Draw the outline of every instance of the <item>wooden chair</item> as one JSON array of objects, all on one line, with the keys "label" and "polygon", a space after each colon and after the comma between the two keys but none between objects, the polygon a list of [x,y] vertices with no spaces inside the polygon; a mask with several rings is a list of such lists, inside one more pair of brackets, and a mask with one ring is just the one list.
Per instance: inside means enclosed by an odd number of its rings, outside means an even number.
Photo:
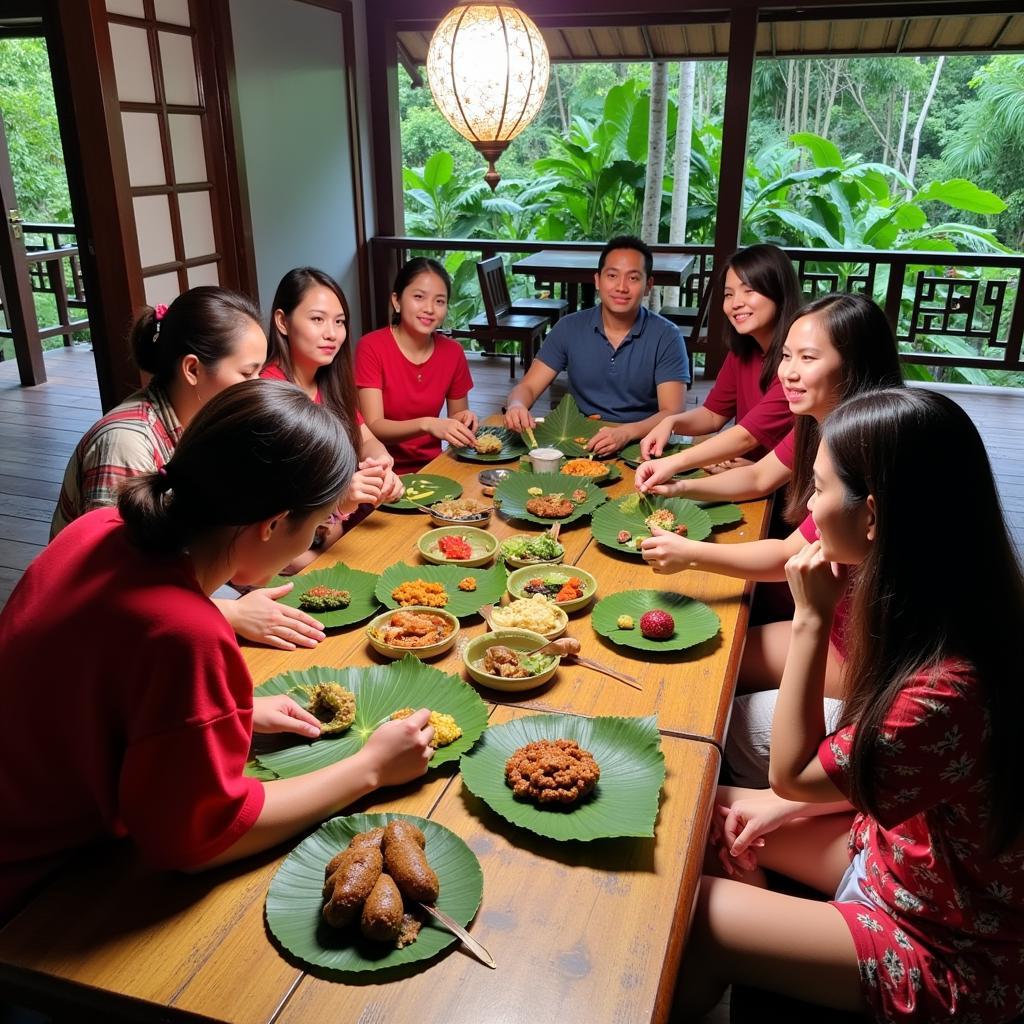
[{"label": "wooden chair", "polygon": [[511,314],[531,316],[545,316],[553,326],[568,310],[568,301],[563,298],[525,298],[512,300],[509,294],[503,260],[499,255],[477,262],[477,268],[481,291],[486,295],[489,291],[494,297],[496,304],[509,303]]},{"label": "wooden chair", "polygon": [[708,339],[701,332],[707,317],[713,290],[713,281],[709,279],[701,296],[697,307],[689,307],[669,306],[660,308],[660,315],[674,323],[679,327],[687,346],[691,381],[694,376],[694,354],[699,351],[706,354],[708,350]]},{"label": "wooden chair", "polygon": [[[551,321],[547,316],[513,313],[502,266],[500,276],[500,287],[498,287],[493,272],[484,273],[481,262],[477,264],[485,310],[485,314],[472,318],[467,325],[471,336],[486,346],[501,341],[518,342],[524,367],[528,368]],[[515,378],[515,352],[510,355],[510,378]],[[499,256],[497,263],[502,262]]]}]

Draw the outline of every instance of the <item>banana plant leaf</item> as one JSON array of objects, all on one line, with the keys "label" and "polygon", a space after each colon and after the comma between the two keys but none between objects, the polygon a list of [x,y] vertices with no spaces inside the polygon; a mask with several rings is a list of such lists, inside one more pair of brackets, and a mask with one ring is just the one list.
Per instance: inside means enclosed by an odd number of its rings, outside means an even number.
[{"label": "banana plant leaf", "polygon": [[[619,456],[628,467],[637,468],[644,460],[642,456],[640,442],[635,442],[622,449]],[[693,446],[689,443],[671,443],[666,445],[661,457],[668,457],[679,453]]]},{"label": "banana plant leaf", "polygon": [[[394,589],[403,583],[419,579],[429,582],[442,584],[449,597],[444,609],[459,618],[465,618],[477,614],[485,604],[497,604],[505,590],[507,575],[504,565],[500,561],[490,568],[473,568],[447,565],[419,565],[413,566],[400,562],[388,567],[379,577],[375,591],[377,599],[388,608],[395,609],[401,607],[392,596]],[[473,591],[463,591],[458,588],[459,581],[471,576],[477,581],[477,589]]]},{"label": "banana plant leaf", "polygon": [[416,474],[407,474],[400,477],[408,495],[396,501],[384,504],[380,507],[387,509],[405,511],[416,510],[418,506],[424,505],[428,506],[439,501],[458,498],[462,493],[462,486],[457,481],[443,476]]},{"label": "banana plant leaf", "polygon": [[278,944],[291,956],[329,980],[345,980],[352,976],[428,962],[459,940],[453,934],[424,914],[425,922],[415,942],[399,950],[364,938],[356,925],[343,929],[330,928],[322,919],[324,875],[326,864],[360,832],[387,825],[392,819],[403,818],[415,823],[426,836],[425,854],[439,881],[439,895],[436,906],[464,926],[468,926],[479,908],[483,892],[483,875],[478,860],[463,840],[439,824],[428,819],[392,813],[355,814],[329,820],[294,849],[282,863],[268,887],[265,909],[267,927]]},{"label": "banana plant leaf", "polygon": [[[653,837],[660,793],[666,775],[655,716],[644,718],[608,717],[586,718],[566,714],[526,716],[488,729],[481,743],[460,761],[464,786],[502,817],[519,826],[551,839],[584,841],[624,836]],[[594,793],[571,809],[544,808],[516,799],[505,779],[505,763],[516,749],[537,740],[572,739],[592,754],[600,769],[600,778]]]},{"label": "banana plant leaf", "polygon": [[735,524],[743,521],[743,513],[741,507],[733,503],[713,504],[705,502],[699,502],[711,521],[713,528]]},{"label": "banana plant leaf", "polygon": [[[602,544],[620,553],[642,558],[642,552],[633,545],[634,538],[651,536],[651,531],[645,521],[653,510],[665,509],[672,513],[677,524],[687,525],[687,539],[698,541],[706,539],[712,532],[712,521],[707,511],[695,503],[686,499],[654,496],[642,498],[637,494],[632,494],[623,499],[614,500],[594,512],[591,525],[593,536]],[[630,540],[620,544],[618,536],[621,530],[630,533]]]},{"label": "banana plant leaf", "polygon": [[[607,500],[606,496],[595,484],[560,474],[546,473],[538,474],[519,472],[511,474],[499,483],[495,493],[495,505],[508,517],[550,526],[554,521],[567,524],[591,513]],[[573,510],[568,516],[557,519],[537,516],[527,510],[526,505],[531,498],[539,496],[528,493],[531,488],[540,489],[543,494],[561,493],[568,499],[575,490],[583,490],[588,495],[584,501],[574,505]]]},{"label": "banana plant leaf", "polygon": [[[562,398],[557,407],[544,417],[544,423],[538,423],[534,429],[534,434],[539,447],[551,447],[559,450],[568,457],[585,457],[588,453],[584,445],[601,427],[600,422],[588,418],[581,412],[572,396],[568,394]],[[581,444],[579,437],[584,439]]]},{"label": "banana plant leaf", "polygon": [[336,589],[348,590],[352,596],[349,605],[335,611],[307,612],[324,625],[325,629],[333,629],[361,622],[374,614],[380,606],[374,595],[377,578],[374,574],[353,569],[339,562],[332,567],[289,578],[277,577],[267,586],[274,587],[289,582],[294,583],[294,587],[289,593],[278,599],[280,603],[299,609],[302,595],[312,587],[323,585]]},{"label": "banana plant leaf", "polygon": [[353,724],[347,731],[310,741],[294,736],[257,737],[255,760],[247,769],[247,774],[262,778],[290,778],[303,775],[339,761],[359,751],[376,728],[394,712],[405,707],[424,708],[451,715],[464,733],[460,738],[435,752],[430,762],[432,768],[456,760],[476,742],[487,726],[487,707],[474,689],[457,676],[446,674],[408,654],[399,661],[380,666],[343,668],[317,667],[285,673],[272,678],[255,689],[255,696],[289,695],[304,707],[308,700],[302,688],[321,682],[336,682],[353,693],[356,700],[356,716]]},{"label": "banana plant leaf", "polygon": [[502,447],[499,451],[491,453],[482,453],[473,448],[453,446],[449,446],[449,451],[457,457],[465,460],[486,463],[496,463],[514,460],[526,452],[527,446],[522,437],[517,433],[504,427],[492,426],[484,426],[479,429],[476,435],[478,439],[486,433],[498,437],[502,442]]},{"label": "banana plant leaf", "polygon": [[[605,486],[618,482],[622,477],[622,471],[615,461],[601,461],[595,458],[595,462],[604,467],[607,471],[606,475],[587,481],[601,486]],[[518,464],[520,472],[532,473],[532,467],[528,456],[523,456]],[[561,473],[561,477],[570,480],[588,479]],[[564,466],[569,460],[562,459],[560,466]]]},{"label": "banana plant leaf", "polygon": [[[592,623],[596,631],[618,645],[654,652],[676,652],[695,646],[717,635],[720,629],[719,616],[705,604],[675,592],[642,590],[616,593],[598,602],[592,613]],[[645,612],[656,609],[664,611],[673,617],[675,630],[672,636],[663,640],[645,638],[640,629],[640,619]],[[627,614],[633,619],[634,629],[621,629],[618,625],[618,618]]]}]

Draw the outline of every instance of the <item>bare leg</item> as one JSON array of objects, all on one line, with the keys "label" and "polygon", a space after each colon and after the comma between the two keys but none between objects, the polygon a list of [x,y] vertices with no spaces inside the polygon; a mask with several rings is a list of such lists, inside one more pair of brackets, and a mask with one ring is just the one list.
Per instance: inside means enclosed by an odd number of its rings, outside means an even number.
[{"label": "bare leg", "polygon": [[[749,629],[738,679],[738,692],[745,693],[779,688],[788,651],[793,623],[785,621],[772,623]],[[843,694],[840,683],[842,658],[830,643],[826,671],[824,696],[842,699]]]},{"label": "bare leg", "polygon": [[[841,1010],[863,1011],[855,946],[842,917],[831,905],[756,888],[764,883],[761,869],[738,880],[704,876],[680,978],[677,1002],[686,1019],[697,1019],[718,1002],[728,983],[747,984]],[[833,894],[848,863],[846,844],[851,819],[845,813],[816,818],[800,819],[766,836],[765,847],[758,851],[759,863],[829,894]]]}]

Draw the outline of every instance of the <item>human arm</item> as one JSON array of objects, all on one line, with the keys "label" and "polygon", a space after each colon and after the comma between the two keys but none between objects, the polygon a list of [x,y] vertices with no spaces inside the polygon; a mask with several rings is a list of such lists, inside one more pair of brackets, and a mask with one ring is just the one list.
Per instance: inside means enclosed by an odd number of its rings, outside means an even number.
[{"label": "human arm", "polygon": [[641,438],[668,414],[679,411],[685,406],[686,384],[680,381],[672,380],[657,385],[658,412],[640,421],[606,426],[601,428],[590,440],[586,447],[597,455],[610,455],[632,442]]},{"label": "human arm", "polygon": [[785,569],[795,603],[791,638],[773,720],[769,767],[769,781],[773,790],[785,799],[815,802],[830,802],[844,797],[819,761],[818,750],[826,732],[824,713],[824,684],[830,631],[836,607],[847,586],[847,572],[823,557],[820,540],[808,544],[787,561]]},{"label": "human arm", "polygon": [[[641,464],[637,471],[638,488],[650,477],[656,475],[658,483],[663,484],[676,474],[712,465],[744,455],[757,447],[757,442],[744,427],[733,426],[675,455],[652,462]],[[676,493],[655,491],[654,493]]]},{"label": "human arm", "polygon": [[459,421],[475,434],[479,425],[479,417],[469,408],[468,395],[460,398],[448,398],[447,403],[447,412],[450,417]]},{"label": "human arm", "polygon": [[716,413],[702,405],[688,411],[664,416],[641,440],[641,454],[644,459],[660,458],[672,435],[677,434],[693,436],[716,433],[728,422],[728,417]]},{"label": "human arm", "polygon": [[404,492],[404,486],[394,471],[394,459],[382,443],[363,422],[360,426],[361,445],[359,454],[361,467],[374,465],[383,468],[384,474],[380,497],[378,504],[399,500]]},{"label": "human arm", "polygon": [[406,719],[387,722],[376,730],[357,753],[346,759],[303,776],[264,783],[264,799],[262,809],[254,824],[223,852],[199,865],[203,870],[236,860],[271,847],[341,810],[356,800],[380,787],[396,785],[418,778],[426,772],[433,750],[429,745],[433,735],[428,709],[421,709]]},{"label": "human arm", "polygon": [[536,421],[530,414],[529,410],[537,399],[554,381],[559,371],[549,366],[539,359],[535,358],[520,383],[513,388],[506,399],[505,426],[509,429],[521,433],[536,426]]},{"label": "human arm", "polygon": [[[792,471],[784,465],[772,451],[754,464],[737,467],[708,477],[690,480],[672,480],[673,473],[679,471],[666,464],[671,462],[672,458],[643,463],[637,468],[635,478],[637,488],[640,492],[710,501],[745,501],[764,497],[771,494],[792,478]],[[712,444],[716,438],[704,444]]]},{"label": "human arm", "polygon": [[293,650],[299,647],[313,648],[325,638],[322,624],[305,612],[280,603],[278,599],[292,590],[295,583],[289,582],[277,587],[254,590],[236,599],[213,599],[213,603],[217,606],[236,634],[248,640],[284,650]]},{"label": "human arm", "polygon": [[445,417],[419,417],[403,420],[384,418],[383,392],[376,388],[358,388],[360,405],[368,427],[376,437],[385,441],[400,441],[425,433],[459,447],[473,447],[475,443],[475,433],[457,419]]},{"label": "human arm", "polygon": [[641,547],[643,558],[657,574],[669,574],[688,569],[710,572],[760,582],[777,582],[786,578],[786,561],[806,544],[806,540],[798,529],[783,540],[771,539],[729,544],[695,541],[656,528],[650,537],[643,541]]}]

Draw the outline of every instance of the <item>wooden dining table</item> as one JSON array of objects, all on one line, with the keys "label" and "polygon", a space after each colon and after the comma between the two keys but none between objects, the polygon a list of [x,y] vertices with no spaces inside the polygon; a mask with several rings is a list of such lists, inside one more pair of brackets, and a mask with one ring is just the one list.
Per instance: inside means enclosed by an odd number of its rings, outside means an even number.
[{"label": "wooden dining table", "polygon": [[[533,276],[536,285],[563,284],[571,312],[581,305],[585,307],[594,305],[595,292],[594,277],[597,272],[600,249],[586,250],[569,250],[555,249],[536,252],[513,263],[511,268],[513,273]],[[694,256],[682,253],[654,253],[652,274],[654,286],[683,287],[694,263]]]},{"label": "wooden dining table", "polygon": [[[659,578],[639,559],[616,555],[596,544],[585,519],[562,529],[566,565],[583,567],[598,579],[598,597],[628,589],[673,589],[708,603],[721,618],[720,636],[688,651],[656,655],[611,645],[592,630],[589,607],[570,615],[569,634],[580,639],[583,654],[638,678],[642,691],[576,665],[562,665],[549,685],[521,695],[481,690],[492,726],[533,714],[656,716],[666,770],[654,838],[559,842],[525,831],[503,819],[464,787],[456,764],[442,767],[411,783],[368,795],[352,811],[392,811],[427,817],[461,836],[479,860],[484,880],[482,904],[469,930],[493,955],[498,969],[490,971],[457,943],[437,958],[393,977],[354,976],[338,981],[280,951],[265,929],[264,903],[270,879],[297,841],[197,876],[155,871],[141,863],[126,843],[82,853],[0,931],[0,999],[70,1014],[70,1019],[301,1024],[315,1020],[377,1022],[442,1021],[448,1024],[664,1021],[668,1018],[699,879],[725,732],[746,630],[751,585],[698,572]],[[420,564],[415,540],[431,525],[422,513],[378,510],[311,566],[311,570],[339,562],[378,574],[395,561]],[[256,684],[282,672],[312,666],[379,665],[360,625],[332,633],[316,649],[285,652],[245,644],[245,656]],[[482,497],[476,474],[486,466],[443,454],[423,471],[457,479],[468,497]],[[716,532],[714,544],[758,539],[766,528],[766,502],[743,503],[743,522]],[[500,538],[542,528],[495,515],[488,528]],[[431,663],[466,679],[457,650]],[[632,488],[632,471],[623,467],[623,479],[605,488],[611,498],[622,496]],[[462,625],[470,638],[487,628],[475,617]]]}]

